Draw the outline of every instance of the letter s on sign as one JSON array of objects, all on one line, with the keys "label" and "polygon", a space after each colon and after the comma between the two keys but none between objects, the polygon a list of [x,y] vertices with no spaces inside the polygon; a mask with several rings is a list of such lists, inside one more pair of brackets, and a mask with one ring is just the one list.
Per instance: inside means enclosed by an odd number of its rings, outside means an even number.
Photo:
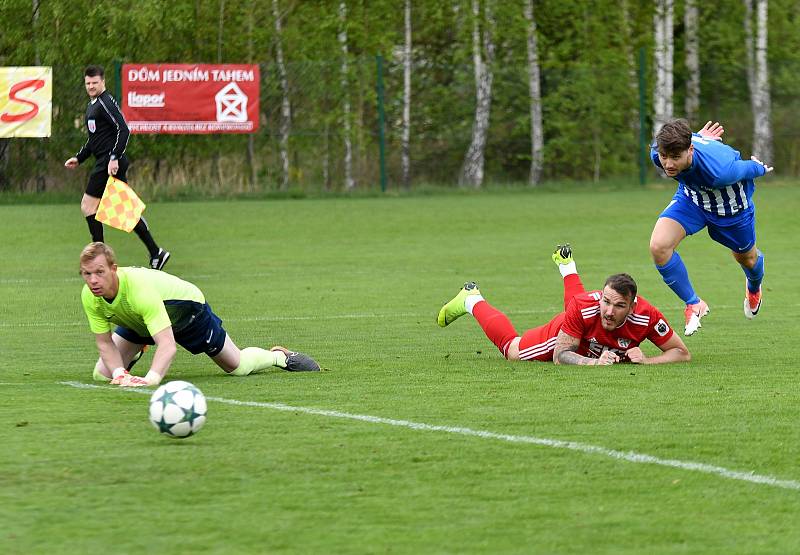
[{"label": "letter s on sign", "polygon": [[4,113],[0,115],[0,120],[4,122],[16,122],[29,120],[33,118],[38,114],[39,108],[35,102],[22,98],[17,98],[17,93],[28,88],[32,88],[34,93],[45,85],[45,81],[40,79],[22,81],[13,85],[9,92],[9,100],[29,105],[31,107],[27,112],[19,114],[12,114]]}]

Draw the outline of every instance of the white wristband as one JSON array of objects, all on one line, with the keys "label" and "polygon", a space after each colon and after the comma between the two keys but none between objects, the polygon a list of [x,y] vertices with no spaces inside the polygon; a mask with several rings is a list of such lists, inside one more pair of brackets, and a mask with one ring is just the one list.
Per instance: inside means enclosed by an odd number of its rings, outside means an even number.
[{"label": "white wristband", "polygon": [[112,378],[117,378],[127,373],[126,369],[122,367],[118,367],[112,371]]},{"label": "white wristband", "polygon": [[162,381],[162,376],[157,372],[153,370],[149,370],[147,374],[145,375],[144,379],[147,381],[148,385],[157,385]]}]

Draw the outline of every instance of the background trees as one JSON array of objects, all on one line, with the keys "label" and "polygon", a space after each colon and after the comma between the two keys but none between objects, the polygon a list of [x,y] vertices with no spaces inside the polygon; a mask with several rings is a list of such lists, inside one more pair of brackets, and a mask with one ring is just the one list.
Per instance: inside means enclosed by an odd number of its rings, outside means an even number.
[{"label": "background trees", "polygon": [[[649,134],[665,116],[687,116],[695,127],[712,118],[725,123],[727,139],[748,156],[754,152],[773,163],[779,173],[800,174],[800,125],[798,118],[800,79],[800,40],[796,0],[724,0],[711,3],[683,0],[566,2],[554,0],[452,0],[448,2],[372,0],[256,1],[190,0],[51,1],[7,0],[1,3],[0,65],[53,65],[55,84],[53,137],[45,140],[0,141],[0,187],[8,189],[80,188],[83,176],[62,171],[60,164],[84,142],[81,120],[86,100],[81,81],[82,67],[91,62],[105,64],[109,89],[115,90],[114,62],[260,62],[262,78],[261,129],[255,136],[134,136],[131,146],[133,180],[178,194],[183,188],[223,188],[228,192],[290,188],[344,189],[377,187],[379,172],[376,55],[382,55],[389,186],[436,183],[480,186],[487,181],[537,182],[550,179],[594,179],[635,175],[638,162],[640,115]],[[639,74],[644,77],[646,106],[639,105]]]}]

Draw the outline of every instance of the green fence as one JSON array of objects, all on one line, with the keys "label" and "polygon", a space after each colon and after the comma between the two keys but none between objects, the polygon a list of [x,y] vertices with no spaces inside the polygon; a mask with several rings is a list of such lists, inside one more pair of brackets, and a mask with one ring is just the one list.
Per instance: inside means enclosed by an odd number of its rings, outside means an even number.
[{"label": "green fence", "polygon": [[[287,63],[292,117],[289,145],[289,188],[296,190],[340,190],[344,189],[345,107],[348,103],[352,148],[352,176],[359,191],[400,188],[403,97],[403,67],[395,59],[369,56],[351,62],[345,86],[339,61]],[[639,111],[642,94],[649,110],[651,95],[646,71],[637,74],[622,66],[576,65],[568,69],[542,69],[544,136],[544,180],[626,178],[655,178],[654,169],[640,167],[641,146],[640,125],[650,126],[650,114]],[[282,91],[275,64],[261,64],[261,119],[258,133],[251,135],[133,135],[127,151],[133,163],[129,175],[138,188],[176,196],[188,191],[212,195],[270,191],[281,188],[280,132]],[[412,186],[431,183],[455,186],[470,139],[475,105],[473,67],[427,63],[414,66],[412,76],[410,161]],[[62,163],[86,141],[83,116],[87,99],[82,82],[83,65],[54,66],[53,135],[46,139],[0,140],[0,189],[16,191],[61,190],[81,192],[87,170],[67,171]],[[530,161],[529,79],[525,66],[494,67],[493,101],[486,150],[486,180],[494,182],[526,182]],[[703,93],[698,128],[707,118],[724,122],[727,141],[749,157],[752,134],[752,117],[744,67],[701,67]],[[800,100],[791,86],[797,68],[788,64],[772,67],[772,115],[776,174],[800,175]],[[108,90],[119,91],[113,61],[106,64]],[[680,76],[676,76],[675,114],[681,115],[682,98]]]}]

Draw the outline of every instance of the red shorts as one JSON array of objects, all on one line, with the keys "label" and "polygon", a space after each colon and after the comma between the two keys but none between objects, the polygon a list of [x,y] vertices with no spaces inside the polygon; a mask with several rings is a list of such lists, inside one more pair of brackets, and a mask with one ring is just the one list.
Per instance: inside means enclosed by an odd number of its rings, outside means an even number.
[{"label": "red shorts", "polygon": [[546,324],[526,331],[522,336],[519,345],[519,352],[520,360],[552,361],[556,338],[564,321],[565,313],[563,312],[558,314]]}]

